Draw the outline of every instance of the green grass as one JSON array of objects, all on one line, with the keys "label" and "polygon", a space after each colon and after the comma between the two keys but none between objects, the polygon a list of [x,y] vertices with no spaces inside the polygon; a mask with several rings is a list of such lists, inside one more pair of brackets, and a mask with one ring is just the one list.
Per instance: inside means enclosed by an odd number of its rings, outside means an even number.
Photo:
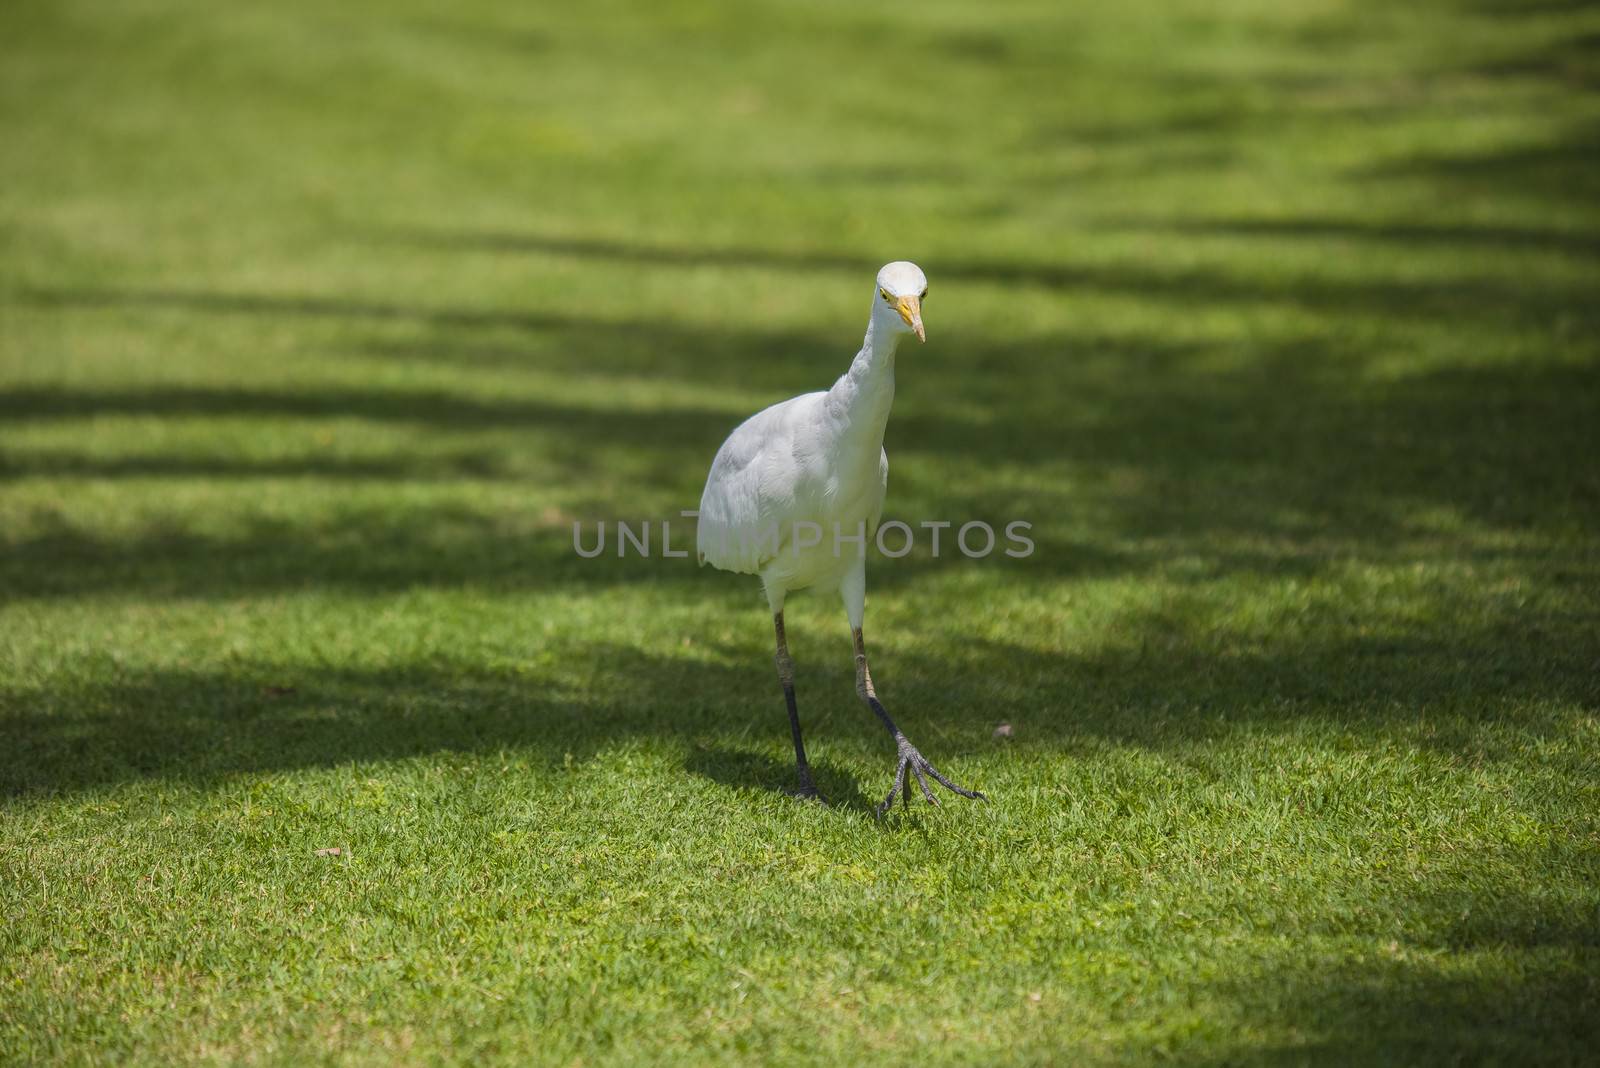
[{"label": "green grass", "polygon": [[[1581,3],[1186,0],[1108,4],[98,4],[13,0],[0,7],[0,1056],[7,1063],[952,1064],[1578,1063],[1600,1044],[1600,16]],[[890,517],[1033,522],[1032,559],[872,561],[867,632],[884,702],[932,761],[994,800],[871,818],[893,768],[890,743],[854,697],[848,630],[831,592],[789,602],[799,699],[829,810],[790,801],[790,746],[757,583],[672,560],[577,559],[571,520],[670,518],[694,504],[715,446],[744,414],[832,379],[855,351],[879,263],[907,256],[927,269],[929,344],[904,352],[890,431]]]}]

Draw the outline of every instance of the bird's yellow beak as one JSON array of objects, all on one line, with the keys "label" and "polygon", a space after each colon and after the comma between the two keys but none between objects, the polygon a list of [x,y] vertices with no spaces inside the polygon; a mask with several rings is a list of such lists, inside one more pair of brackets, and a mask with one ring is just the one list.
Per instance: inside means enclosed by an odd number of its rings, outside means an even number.
[{"label": "bird's yellow beak", "polygon": [[903,319],[912,329],[921,343],[926,341],[925,331],[920,312],[920,299],[915,296],[902,296],[896,301],[895,308]]}]

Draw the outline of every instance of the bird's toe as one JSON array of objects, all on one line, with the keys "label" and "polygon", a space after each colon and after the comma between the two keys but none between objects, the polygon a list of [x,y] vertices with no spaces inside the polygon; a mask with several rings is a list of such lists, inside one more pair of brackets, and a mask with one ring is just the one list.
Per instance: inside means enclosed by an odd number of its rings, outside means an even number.
[{"label": "bird's toe", "polygon": [[902,742],[895,780],[884,800],[877,808],[877,815],[884,816],[892,806],[897,793],[903,796],[905,806],[909,809],[912,799],[912,778],[929,804],[939,807],[941,803],[926,781],[929,776],[946,788],[963,797],[970,799],[987,801],[986,796],[980,792],[964,788],[951,781],[907,743]]}]

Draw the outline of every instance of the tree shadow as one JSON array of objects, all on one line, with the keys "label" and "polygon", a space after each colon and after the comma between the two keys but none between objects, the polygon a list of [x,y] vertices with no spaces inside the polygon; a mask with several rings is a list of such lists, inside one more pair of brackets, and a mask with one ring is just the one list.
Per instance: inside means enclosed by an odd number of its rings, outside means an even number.
[{"label": "tree shadow", "polygon": [[[59,449],[0,451],[0,480],[80,478],[89,479],[205,479],[244,480],[285,478],[404,482],[504,479],[510,477],[503,454],[485,449],[376,456],[293,456],[268,458],[190,455],[90,456]],[[0,394],[0,405],[18,398],[13,394]]]},{"label": "tree shadow", "polygon": [[636,672],[636,685],[590,686],[585,679],[492,670],[447,661],[368,668],[326,668],[246,662],[228,670],[152,669],[74,686],[17,687],[4,694],[9,744],[0,776],[8,794],[60,792],[149,777],[204,784],[237,774],[392,759],[448,751],[516,750],[554,767],[569,759],[585,760],[623,735],[647,736],[691,728],[658,708],[631,704],[630,696],[673,673],[682,690],[683,673],[692,670],[711,687],[728,672],[615,650],[619,672]]},{"label": "tree shadow", "polygon": [[1543,138],[1484,150],[1452,151],[1425,154],[1368,169],[1367,176],[1379,180],[1415,180],[1437,195],[1445,193],[1483,198],[1536,200],[1545,204],[1566,203],[1584,212],[1592,224],[1592,210],[1600,196],[1600,123],[1590,122],[1573,124]]},{"label": "tree shadow", "polygon": [[1600,31],[1576,32],[1551,40],[1534,49],[1499,56],[1477,63],[1470,68],[1473,73],[1493,78],[1543,81],[1582,91],[1591,91],[1600,86]]},{"label": "tree shadow", "polygon": [[[1095,649],[1067,650],[969,638],[930,650],[889,634],[878,642],[886,680],[880,687],[891,707],[913,708],[943,729],[966,736],[1000,719],[1013,724],[1015,744],[1078,748],[1104,741],[1160,752],[1191,753],[1238,736],[1344,729],[1369,739],[1382,738],[1475,761],[1515,761],[1530,739],[1559,739],[1571,733],[1574,710],[1600,711],[1600,684],[1589,647],[1556,641],[1514,614],[1423,623],[1375,611],[1363,619],[1363,636],[1310,637],[1304,633],[1231,632],[1203,610],[1209,593],[1202,587],[1173,598],[1164,610],[1127,611],[1104,627],[1114,637]],[[1552,756],[1556,764],[1581,775],[1580,757]],[[1448,614],[1453,606],[1435,605],[1430,610]],[[1597,613],[1580,626],[1600,623]]]},{"label": "tree shadow", "polygon": [[[1377,314],[1398,321],[1482,321],[1544,324],[1555,313],[1577,314],[1592,320],[1578,286],[1519,278],[1426,280],[1399,276],[1370,279],[1319,275],[1239,277],[1207,268],[1189,268],[1148,263],[1116,262],[1082,265],[1074,263],[936,256],[926,258],[926,267],[939,278],[957,282],[1018,286],[1137,298],[1180,306],[1292,306],[1326,314]],[[535,234],[422,231],[389,236],[422,249],[546,254],[651,265],[841,271],[867,278],[882,265],[869,258],[818,250],[635,244],[602,239]],[[1435,176],[1461,163],[1461,172],[1484,171],[1487,179],[1526,181],[1528,167],[1548,176],[1561,191],[1588,181],[1570,166],[1576,143],[1564,140],[1534,149],[1508,150],[1499,162],[1488,156],[1471,161],[1418,159],[1374,171],[1379,176]]]},{"label": "tree shadow", "polygon": [[[1339,558],[1391,563],[1467,553],[1516,566],[1532,588],[1556,588],[1588,573],[1582,559],[1511,547],[1510,535],[1572,546],[1600,506],[1600,473],[1583,459],[1600,451],[1600,376],[1579,362],[1448,366],[1399,378],[1366,376],[1364,352],[1323,338],[1242,343],[1218,369],[1216,347],[1150,338],[1058,333],[1000,343],[954,329],[949,351],[929,349],[907,373],[887,437],[892,473],[887,518],[1032,522],[1036,553],[1020,561],[995,553],[980,566],[1045,581],[1165,569],[1175,551],[1209,574],[1314,574]],[[474,435],[472,446],[348,461],[316,454],[278,460],[90,458],[64,451],[7,453],[4,475],[19,478],[182,476],[422,479],[499,477],[531,466],[558,473],[555,514],[431,501],[405,513],[352,503],[299,523],[249,512],[203,534],[178,516],[111,538],[48,515],[10,533],[0,571],[14,596],[58,596],[123,589],[219,596],[319,585],[371,590],[475,584],[505,587],[695,581],[696,569],[673,559],[582,560],[572,550],[571,521],[670,519],[697,501],[705,465],[741,413],[714,408],[582,406],[521,394],[491,396],[439,390],[179,386],[118,390],[35,386],[0,391],[0,417],[13,425],[110,417],[362,420]],[[614,371],[631,374],[660,353],[654,377],[694,384],[743,376],[750,336],[634,322],[620,336],[606,323],[583,344],[600,348],[635,333],[654,339],[649,354],[622,341]],[[872,565],[872,588],[884,591],[968,562],[948,552],[938,561],[921,548],[905,559]],[[838,371],[837,345],[803,335],[784,335],[804,361]],[[441,353],[474,340],[471,334],[430,342]],[[251,309],[292,315],[297,305],[251,304]],[[476,322],[465,313],[445,312],[443,322]],[[315,314],[336,314],[337,302],[319,302]]]},{"label": "tree shadow", "polygon": [[[84,681],[55,677],[0,692],[8,745],[0,756],[0,790],[21,795],[74,791],[147,778],[205,783],[236,774],[387,760],[446,751],[517,751],[551,767],[640,738],[684,747],[686,770],[737,788],[785,787],[792,775],[784,714],[752,609],[743,614],[751,629],[729,644],[699,633],[693,656],[545,634],[537,664],[514,669],[440,657],[348,667],[242,661],[215,668],[92,671]],[[1600,711],[1600,684],[1588,649],[1514,615],[1466,621],[1449,602],[1431,606],[1423,625],[1408,617],[1374,615],[1362,624],[1367,637],[1311,638],[1291,630],[1238,635],[1197,610],[1209,595],[1199,588],[1168,612],[1129,612],[1106,628],[1116,638],[1097,648],[1065,650],[902,629],[884,630],[873,644],[880,693],[905,730],[941,763],[966,753],[1041,746],[1087,754],[1106,741],[1193,762],[1232,736],[1333,729],[1373,745],[1406,743],[1478,763],[1521,759],[1529,740],[1566,737],[1574,707]],[[813,720],[808,735],[868,761],[887,760],[883,731],[849,692],[842,629],[837,654],[803,650],[797,689]],[[871,807],[842,767],[823,762],[821,786],[847,808]],[[1582,776],[1580,756],[1553,754],[1548,767]],[[723,739],[753,732],[761,750],[729,749]],[[1014,724],[1014,739],[998,743],[989,732],[1001,719]]]},{"label": "tree shadow", "polygon": [[1279,1037],[1291,1029],[1295,1037],[1243,1044],[1221,1056],[1176,1057],[1177,1063],[1256,1066],[1274,1068],[1314,1064],[1571,1064],[1573,1055],[1600,1042],[1600,1015],[1594,1011],[1600,998],[1594,975],[1595,953],[1585,950],[1577,960],[1518,955],[1522,964],[1515,973],[1453,972],[1397,946],[1390,959],[1345,962],[1330,968],[1268,975],[1224,989],[1234,1003],[1240,1028]]},{"label": "tree shadow", "polygon": [[[1484,886],[1482,879],[1464,883],[1484,888],[1439,890],[1436,879],[1373,910],[1407,928],[1378,946],[1311,972],[1302,966],[1270,971],[1227,988],[1243,1023],[1260,1032],[1281,1031],[1281,1021],[1294,1020],[1295,1041],[1244,1049],[1220,1062],[1246,1065],[1417,1063],[1470,1063],[1565,1064],[1577,1050],[1592,1050],[1600,1040],[1600,918],[1592,890],[1581,901],[1547,901],[1514,886]],[[1597,859],[1591,846],[1585,858],[1562,858],[1593,870]]]},{"label": "tree shadow", "polygon": [[[788,790],[795,775],[782,699],[770,674],[770,657],[715,654],[690,660],[614,645],[580,643],[562,658],[574,671],[496,669],[444,659],[374,667],[324,667],[244,661],[223,669],[146,669],[75,683],[16,685],[0,691],[0,716],[9,743],[0,754],[0,795],[24,797],[68,793],[152,778],[202,787],[236,775],[395,760],[443,752],[513,752],[533,762],[535,776],[588,760],[623,741],[653,738],[684,749],[684,771],[737,790]],[[814,664],[801,670],[802,700],[812,709],[848,705],[852,714],[809,727],[809,736],[883,764],[886,782],[894,749],[880,727],[846,690],[818,685]],[[834,805],[857,812],[874,808],[849,771],[828,758],[812,760],[818,784]],[[749,732],[761,748],[730,747],[723,738]]]},{"label": "tree shadow", "polygon": [[[569,587],[600,588],[621,583],[687,586],[698,578],[692,558],[663,559],[659,524],[650,537],[655,556],[621,555],[613,525],[603,555],[590,560],[574,551],[573,522],[583,523],[582,541],[594,546],[598,521],[497,514],[448,503],[405,507],[340,506],[312,523],[258,515],[235,516],[223,530],[196,530],[175,519],[134,533],[109,536],[56,519],[37,519],[28,535],[8,537],[0,573],[10,598],[54,598],[117,593],[194,598],[229,598],[298,590],[333,589],[372,593],[429,587],[509,591]],[[667,518],[681,524],[672,535],[674,552],[690,551],[693,531],[679,517],[625,517],[636,532],[649,520]],[[703,583],[696,588],[706,596],[710,587]]]},{"label": "tree shadow", "polygon": [[1531,15],[1558,15],[1592,11],[1592,5],[1586,0],[1468,0],[1463,6],[1468,10],[1487,15],[1518,19],[1525,18]]},{"label": "tree shadow", "polygon": [[1127,229],[1201,236],[1355,241],[1405,248],[1424,247],[1449,250],[1476,249],[1515,251],[1547,251],[1584,258],[1600,257],[1600,227],[1582,225],[1581,221],[1569,229],[1474,222],[1423,222],[1408,220],[1297,214],[1289,217],[1246,217],[1160,220],[1123,217],[1106,223],[1108,230]]}]

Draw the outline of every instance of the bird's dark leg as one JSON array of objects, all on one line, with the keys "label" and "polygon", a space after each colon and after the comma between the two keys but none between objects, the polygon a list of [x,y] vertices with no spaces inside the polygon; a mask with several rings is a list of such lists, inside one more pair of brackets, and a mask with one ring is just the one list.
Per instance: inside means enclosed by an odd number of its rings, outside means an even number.
[{"label": "bird's dark leg", "polygon": [[804,748],[794,688],[793,663],[788,651],[782,610],[774,614],[776,642],[775,660],[780,681],[784,691],[791,727],[797,765],[798,786],[794,794],[804,799],[826,802],[814,784]]},{"label": "bird's dark leg", "polygon": [[852,627],[854,645],[858,694],[889,731],[897,746],[897,768],[894,782],[888,794],[877,810],[880,817],[891,807],[896,793],[903,793],[905,803],[908,807],[912,796],[908,770],[913,774],[928,803],[939,805],[924,776],[929,775],[950,791],[970,799],[987,799],[979,792],[965,789],[953,783],[925,759],[896,726],[875,693],[868,665],[862,628]]}]

